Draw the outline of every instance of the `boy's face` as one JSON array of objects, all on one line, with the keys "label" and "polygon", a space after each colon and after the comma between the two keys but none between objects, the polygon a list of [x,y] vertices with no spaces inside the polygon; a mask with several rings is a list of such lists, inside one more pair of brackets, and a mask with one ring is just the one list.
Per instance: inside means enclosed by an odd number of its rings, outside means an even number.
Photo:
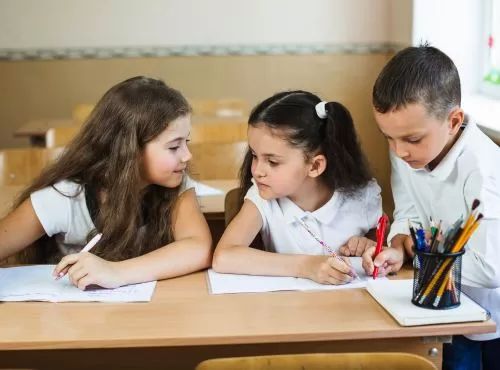
[{"label": "boy's face", "polygon": [[442,120],[428,114],[424,104],[412,104],[395,111],[390,111],[386,113],[377,112],[374,108],[374,115],[380,130],[384,136],[388,139],[390,150],[397,156],[406,162],[414,169],[418,169],[427,166],[433,162],[433,166],[428,167],[435,167],[446,154],[453,144],[453,140],[461,125],[463,120],[463,111],[457,108],[448,115],[449,116]]}]

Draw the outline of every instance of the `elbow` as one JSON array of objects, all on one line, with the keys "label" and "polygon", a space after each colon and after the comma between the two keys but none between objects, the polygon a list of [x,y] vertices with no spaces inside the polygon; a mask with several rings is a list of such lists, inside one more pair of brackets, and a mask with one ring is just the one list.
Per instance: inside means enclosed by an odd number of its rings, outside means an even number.
[{"label": "elbow", "polygon": [[225,248],[217,246],[213,255],[212,265],[212,269],[216,272],[221,273],[226,273],[230,272],[228,269],[229,264],[228,257],[228,252],[227,248]]},{"label": "elbow", "polygon": [[198,266],[199,270],[209,268],[212,262],[212,240],[210,239],[205,239],[200,241],[197,256]]}]

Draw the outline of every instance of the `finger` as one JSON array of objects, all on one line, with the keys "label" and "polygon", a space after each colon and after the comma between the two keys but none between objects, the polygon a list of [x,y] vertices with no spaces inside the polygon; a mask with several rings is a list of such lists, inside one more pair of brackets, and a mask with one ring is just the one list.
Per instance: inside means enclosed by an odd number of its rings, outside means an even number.
[{"label": "finger", "polygon": [[342,257],[342,259],[346,264],[352,268],[352,266],[353,266],[350,258],[348,257]]},{"label": "finger", "polygon": [[90,285],[94,284],[93,281],[93,280],[90,275],[86,274],[86,275],[79,279],[76,285],[79,289],[83,291]]},{"label": "finger", "polygon": [[346,283],[347,282],[342,281],[338,279],[334,276],[330,276],[327,278],[327,282],[332,285],[342,285]]},{"label": "finger", "polygon": [[365,251],[362,256],[362,266],[365,271],[366,275],[372,275],[374,270],[373,257],[375,253],[375,247],[372,246],[366,250]]},{"label": "finger", "polygon": [[346,245],[344,245],[339,248],[339,253],[344,256],[350,256],[350,250],[348,246]]},{"label": "finger", "polygon": [[358,244],[356,252],[356,256],[361,256],[369,245],[369,239],[365,238],[362,238],[360,242]]},{"label": "finger", "polygon": [[358,251],[360,243],[360,238],[358,237],[354,237],[349,240],[349,246],[351,253],[351,255],[356,256],[358,256]]},{"label": "finger", "polygon": [[73,271],[71,271],[71,268],[69,273],[68,271],[68,275],[72,283],[76,286],[81,278],[87,275],[87,270],[83,267],[85,266],[79,266],[79,268]]},{"label": "finger", "polygon": [[345,259],[341,259],[334,257],[330,257],[328,260],[329,265],[334,269],[339,271],[345,274],[349,274],[352,272],[352,268],[343,260]]},{"label": "finger", "polygon": [[331,269],[329,273],[329,282],[331,278],[335,279],[337,281],[336,285],[341,284],[345,284],[352,281],[353,279],[353,277],[351,275],[342,273],[340,271],[333,269]]},{"label": "finger", "polygon": [[66,255],[68,256],[63,257],[59,263],[58,263],[54,269],[53,274],[55,276],[59,278],[61,278],[66,273],[70,266],[71,265],[77,262],[80,256],[76,253],[77,254]]}]

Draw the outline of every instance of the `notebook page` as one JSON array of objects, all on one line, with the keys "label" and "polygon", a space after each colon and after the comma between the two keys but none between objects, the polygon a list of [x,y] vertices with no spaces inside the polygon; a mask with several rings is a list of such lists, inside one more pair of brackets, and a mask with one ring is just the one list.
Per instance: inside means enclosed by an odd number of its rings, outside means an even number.
[{"label": "notebook page", "polygon": [[94,301],[103,302],[146,302],[151,300],[156,285],[156,281],[126,286],[114,289],[99,289],[83,291],[72,285],[67,276],[59,280],[55,280],[52,275],[55,265],[38,265],[34,266],[26,266],[6,268],[0,269],[0,301],[39,301],[62,302],[90,302]]},{"label": "notebook page", "polygon": [[212,294],[245,293],[272,292],[272,291],[315,290],[334,290],[358,288],[363,288],[372,277],[366,275],[361,265],[361,257],[351,257],[350,259],[353,266],[360,278],[350,283],[342,285],[334,285],[320,284],[308,279],[290,277],[258,276],[234,274],[219,274],[212,270],[208,270],[208,277],[210,289]]}]

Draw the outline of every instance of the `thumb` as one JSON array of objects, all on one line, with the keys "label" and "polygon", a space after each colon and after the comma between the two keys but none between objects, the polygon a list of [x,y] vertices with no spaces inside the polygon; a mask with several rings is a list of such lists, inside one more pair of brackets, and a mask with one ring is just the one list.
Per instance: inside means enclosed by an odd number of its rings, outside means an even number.
[{"label": "thumb", "polygon": [[383,266],[384,264],[392,262],[391,261],[391,253],[387,249],[383,249],[373,261],[374,266],[379,267]]}]

